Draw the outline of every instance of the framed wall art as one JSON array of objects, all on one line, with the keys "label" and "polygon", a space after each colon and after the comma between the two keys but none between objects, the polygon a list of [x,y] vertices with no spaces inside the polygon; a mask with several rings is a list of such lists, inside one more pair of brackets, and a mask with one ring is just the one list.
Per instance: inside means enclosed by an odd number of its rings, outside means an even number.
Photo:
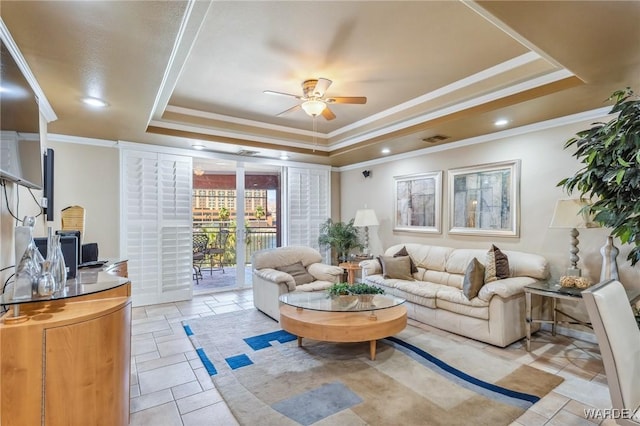
[{"label": "framed wall art", "polygon": [[519,236],[519,186],[520,160],[488,164],[464,168],[448,170],[449,234],[456,234],[515,237]]},{"label": "framed wall art", "polygon": [[441,233],[441,227],[442,171],[432,172],[394,177],[394,231],[409,231],[433,233]]}]

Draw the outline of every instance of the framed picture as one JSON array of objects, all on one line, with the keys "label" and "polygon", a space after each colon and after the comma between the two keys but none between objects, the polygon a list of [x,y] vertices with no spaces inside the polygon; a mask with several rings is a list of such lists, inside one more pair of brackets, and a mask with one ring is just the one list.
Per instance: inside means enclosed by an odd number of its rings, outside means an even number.
[{"label": "framed picture", "polygon": [[394,177],[394,231],[411,231],[433,233],[441,233],[441,208],[442,186],[442,171]]},{"label": "framed picture", "polygon": [[520,160],[503,162],[449,170],[448,174],[449,224],[449,234],[456,234],[515,237],[519,236],[519,184]]}]

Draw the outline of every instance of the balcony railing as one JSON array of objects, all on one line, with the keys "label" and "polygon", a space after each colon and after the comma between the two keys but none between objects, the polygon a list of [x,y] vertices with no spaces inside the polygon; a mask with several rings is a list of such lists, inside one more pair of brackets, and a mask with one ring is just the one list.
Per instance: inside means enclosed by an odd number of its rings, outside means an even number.
[{"label": "balcony railing", "polygon": [[[247,263],[251,262],[251,257],[254,252],[264,249],[277,247],[277,230],[275,226],[245,226],[245,258]],[[236,265],[236,228],[235,224],[222,222],[213,222],[204,227],[194,228],[194,233],[199,232],[208,233],[210,241],[215,241],[215,236],[221,228],[227,229],[231,232],[226,244],[224,261],[225,265]]]}]

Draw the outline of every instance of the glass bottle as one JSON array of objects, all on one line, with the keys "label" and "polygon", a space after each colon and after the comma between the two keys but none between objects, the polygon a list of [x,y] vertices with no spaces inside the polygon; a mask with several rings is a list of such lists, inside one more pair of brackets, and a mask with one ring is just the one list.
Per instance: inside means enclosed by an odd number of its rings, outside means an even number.
[{"label": "glass bottle", "polygon": [[50,264],[50,271],[54,281],[55,285],[54,291],[59,291],[65,288],[67,277],[66,266],[60,242],[60,234],[49,234],[48,241],[47,260]]},{"label": "glass bottle", "polygon": [[42,271],[38,281],[38,292],[39,296],[49,296],[53,294],[56,289],[56,283],[52,275],[51,270],[51,264],[49,260],[45,260],[42,264]]},{"label": "glass bottle", "polygon": [[32,228],[29,226],[29,242],[22,257],[19,262],[16,268],[16,276],[13,289],[13,294],[12,298],[18,300],[30,299],[32,296],[37,295],[37,290],[38,280],[41,274],[41,266],[44,259],[35,244],[32,234]]}]

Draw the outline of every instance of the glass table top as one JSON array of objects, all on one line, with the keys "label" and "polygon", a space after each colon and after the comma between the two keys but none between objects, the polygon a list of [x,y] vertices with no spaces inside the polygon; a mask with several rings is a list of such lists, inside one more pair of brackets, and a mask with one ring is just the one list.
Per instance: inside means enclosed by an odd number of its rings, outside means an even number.
[{"label": "glass table top", "polygon": [[578,298],[582,298],[581,292],[586,289],[582,289],[575,287],[562,287],[558,281],[548,280],[550,281],[539,281],[525,286],[525,289],[532,290],[540,292],[545,292],[555,294],[559,294]]},{"label": "glass table top", "polygon": [[294,292],[281,295],[278,299],[283,303],[298,308],[320,311],[335,312],[352,312],[371,311],[389,308],[405,303],[405,299],[388,295],[363,295],[331,296],[324,292]]}]

